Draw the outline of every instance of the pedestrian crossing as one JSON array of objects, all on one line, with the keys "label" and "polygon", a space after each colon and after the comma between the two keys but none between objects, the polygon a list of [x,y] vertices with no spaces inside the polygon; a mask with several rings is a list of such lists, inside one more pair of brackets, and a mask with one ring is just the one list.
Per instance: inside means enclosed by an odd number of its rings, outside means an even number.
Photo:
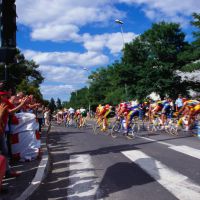
[{"label": "pedestrian crossing", "polygon": [[195,158],[200,159],[200,150],[187,146],[183,145],[179,146],[173,146],[175,145],[169,147],[169,148],[176,151],[190,156]]},{"label": "pedestrian crossing", "polygon": [[164,164],[157,160],[138,150],[133,150],[129,151],[125,151],[121,153],[124,155],[136,164],[138,165],[153,178],[166,189],[171,192],[174,196],[181,200],[199,200],[200,198],[200,187],[199,185],[194,183],[190,178],[170,168]]},{"label": "pedestrian crossing", "polygon": [[[186,174],[182,174],[181,170],[175,169],[172,166],[169,160],[164,163],[159,159],[156,158],[156,153],[155,155],[144,153],[142,147],[141,149],[122,151],[120,153],[131,161],[132,163],[137,165],[149,175],[160,185],[167,191],[171,193],[176,199],[185,200],[200,200],[200,185],[191,178]],[[70,173],[69,177],[70,183],[68,187],[69,192],[68,199],[73,199],[76,197],[89,200],[94,198],[99,190],[99,186],[101,183],[98,178],[95,172],[95,168],[92,162],[92,157],[88,154],[78,154],[70,157],[69,168]],[[164,143],[165,148],[175,152],[179,154],[179,153],[191,159],[197,159],[196,162],[200,159],[200,150],[184,145],[176,146],[168,143]],[[199,175],[200,171],[200,167],[198,171],[193,172]]]},{"label": "pedestrian crossing", "polygon": [[68,194],[68,199],[81,198],[87,198],[88,200],[93,199],[97,191],[98,186],[97,179],[97,178],[94,171],[95,171],[94,167],[92,163],[90,155],[86,154],[80,155],[76,154],[78,155],[71,156],[69,164],[69,170],[70,174],[69,179]]},{"label": "pedestrian crossing", "polygon": [[200,150],[184,145],[179,145],[179,146],[171,144],[171,143],[164,142],[162,141],[158,141],[150,138],[144,137],[138,137],[152,142],[156,142],[157,144],[161,144],[168,147],[168,148],[176,151],[181,153],[195,158],[200,159]]}]

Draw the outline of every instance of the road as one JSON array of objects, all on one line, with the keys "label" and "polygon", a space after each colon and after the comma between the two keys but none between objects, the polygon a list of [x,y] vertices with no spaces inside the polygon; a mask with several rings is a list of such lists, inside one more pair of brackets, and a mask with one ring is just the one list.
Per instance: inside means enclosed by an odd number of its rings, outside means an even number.
[{"label": "road", "polygon": [[200,140],[196,137],[189,137],[185,135],[177,137],[161,134],[147,137],[142,135],[134,140],[130,140],[123,137],[113,139],[112,137],[101,134],[99,135],[94,135],[91,128],[85,129],[66,128],[61,126],[53,125],[50,135],[49,144],[51,155],[51,169],[48,176],[42,184],[39,190],[32,196],[31,200],[42,200],[46,199],[55,200],[67,199],[68,200],[90,200],[94,199],[117,200],[173,200],[177,199],[184,200],[200,200]]}]

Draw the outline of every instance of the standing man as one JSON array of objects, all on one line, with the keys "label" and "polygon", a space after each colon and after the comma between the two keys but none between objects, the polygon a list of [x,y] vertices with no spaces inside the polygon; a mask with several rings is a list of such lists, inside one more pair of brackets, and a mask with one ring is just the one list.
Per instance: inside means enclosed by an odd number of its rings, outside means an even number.
[{"label": "standing man", "polygon": [[179,94],[178,97],[175,102],[176,110],[177,113],[183,106],[183,99],[181,94]]},{"label": "standing man", "polygon": [[41,105],[41,102],[37,108],[36,113],[36,115],[38,120],[39,126],[39,131],[41,134],[42,128],[44,117],[44,107],[45,106]]}]

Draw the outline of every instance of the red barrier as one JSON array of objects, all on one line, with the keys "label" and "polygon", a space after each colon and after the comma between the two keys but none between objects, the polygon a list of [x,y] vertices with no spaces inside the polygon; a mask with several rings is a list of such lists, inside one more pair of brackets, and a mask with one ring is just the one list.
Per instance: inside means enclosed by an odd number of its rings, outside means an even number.
[{"label": "red barrier", "polygon": [[0,155],[0,192],[2,188],[2,181],[5,175],[6,169],[6,160],[4,156]]}]

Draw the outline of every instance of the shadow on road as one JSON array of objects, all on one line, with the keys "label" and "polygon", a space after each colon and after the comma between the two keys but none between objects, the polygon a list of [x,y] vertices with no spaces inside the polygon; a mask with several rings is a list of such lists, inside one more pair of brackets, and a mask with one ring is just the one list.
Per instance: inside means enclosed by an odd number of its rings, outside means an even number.
[{"label": "shadow on road", "polygon": [[[96,199],[109,197],[109,195],[113,193],[122,191],[132,187],[132,186],[139,185],[147,184],[148,183],[156,181],[147,173],[137,165],[133,163],[125,162],[120,162],[108,167],[100,184],[97,192],[96,197]],[[146,163],[150,162],[150,160],[146,159],[145,160]],[[151,166],[156,164],[152,163],[151,162]]]}]

